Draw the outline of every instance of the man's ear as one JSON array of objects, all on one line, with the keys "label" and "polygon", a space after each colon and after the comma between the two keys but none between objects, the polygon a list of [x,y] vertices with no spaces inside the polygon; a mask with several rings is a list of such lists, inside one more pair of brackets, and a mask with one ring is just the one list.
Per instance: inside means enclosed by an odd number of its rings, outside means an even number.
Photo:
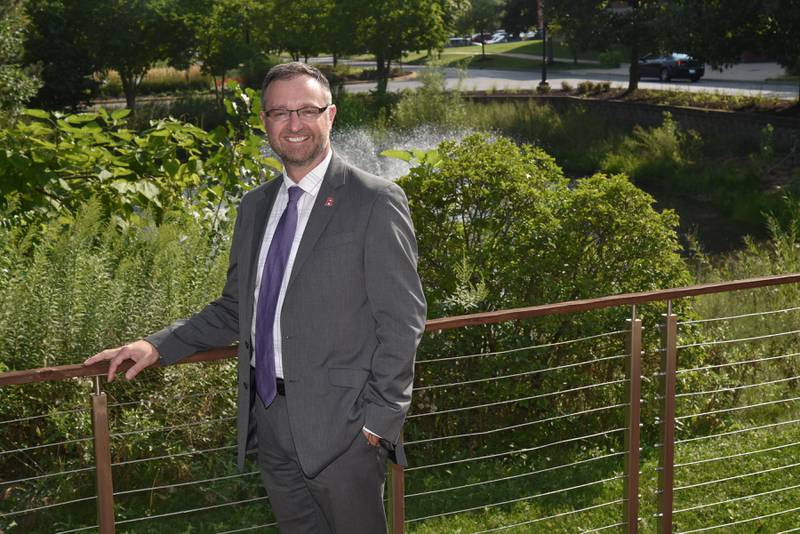
[{"label": "man's ear", "polygon": [[337,112],[336,104],[331,104],[331,106],[329,106],[328,110],[326,110],[329,115],[329,120],[332,126]]}]

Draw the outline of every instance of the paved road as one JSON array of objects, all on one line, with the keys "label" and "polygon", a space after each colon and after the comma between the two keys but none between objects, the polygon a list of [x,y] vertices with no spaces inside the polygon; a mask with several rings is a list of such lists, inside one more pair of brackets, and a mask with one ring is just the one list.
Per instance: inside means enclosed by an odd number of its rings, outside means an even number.
[{"label": "paved road", "polygon": [[[775,63],[746,63],[721,71],[717,71],[707,68],[705,77],[696,83],[681,80],[665,83],[646,79],[640,81],[640,88],[647,89],[675,90],[772,97],[783,99],[798,99],[798,85],[794,83],[767,82],[767,78],[774,78],[783,74],[783,69]],[[446,86],[451,89],[458,87],[469,90],[534,89],[541,82],[541,74],[539,70],[530,72],[468,69],[461,80],[459,71],[449,68],[444,70]],[[552,88],[560,88],[563,81],[575,87],[583,81],[609,81],[613,87],[627,87],[628,77],[627,66],[614,69],[590,68],[575,70],[548,71],[548,82]],[[421,83],[416,79],[389,81],[389,91],[420,87]],[[346,86],[347,92],[365,92],[375,88],[375,83],[360,83]],[[405,66],[406,70],[417,71],[425,67],[413,66]],[[363,62],[363,66],[371,66],[372,63]]]}]

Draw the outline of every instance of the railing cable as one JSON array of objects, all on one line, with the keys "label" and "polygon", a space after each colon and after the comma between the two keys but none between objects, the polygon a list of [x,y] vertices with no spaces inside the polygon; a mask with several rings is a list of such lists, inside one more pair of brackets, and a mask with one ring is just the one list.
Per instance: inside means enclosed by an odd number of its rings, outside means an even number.
[{"label": "railing cable", "polygon": [[418,414],[409,415],[407,419],[438,415],[476,409],[491,407],[544,398],[561,394],[569,393],[601,387],[626,383],[630,380],[623,379],[597,384],[593,384],[581,386],[574,388],[524,397],[470,406],[440,410]]},{"label": "railing cable", "polygon": [[611,434],[625,431],[627,428],[620,428],[607,431],[571,438],[532,447],[481,456],[425,465],[406,468],[405,473],[409,472],[419,470],[450,465],[469,462],[495,458],[525,453],[543,449],[549,447],[597,437],[606,436]]},{"label": "railing cable", "polygon": [[723,456],[704,459],[675,464],[674,467],[676,468],[696,465],[710,462],[727,460],[778,450],[794,446],[800,445],[800,442],[792,442],[794,443],[785,444],[773,447],[766,448],[753,451],[749,451]]},{"label": "railing cable", "polygon": [[626,402],[621,404],[610,405],[552,417],[531,421],[494,429],[454,435],[441,436],[405,442],[405,446],[409,446],[419,444],[445,440],[488,435],[499,432],[507,431],[534,425],[592,413],[629,406]]},{"label": "railing cable", "polygon": [[676,421],[705,416],[738,411],[777,404],[799,401],[800,397],[795,397],[791,398],[774,400],[753,404],[721,409],[680,416],[675,418]]},{"label": "railing cable", "polygon": [[722,528],[733,526],[778,516],[781,515],[793,512],[800,511],[800,506],[792,509],[776,512],[746,519],[718,525],[680,532],[676,534],[691,534],[697,532],[702,532]]},{"label": "railing cable", "polygon": [[558,346],[590,340],[615,335],[628,333],[628,330],[619,330],[575,339],[516,348],[507,350],[472,354],[442,358],[434,358],[415,361],[418,364],[444,362],[449,361],[479,357],[504,355],[518,352]]},{"label": "railing cable", "polygon": [[242,478],[255,475],[260,474],[260,471],[253,471],[245,473],[239,473],[231,475],[222,476],[200,480],[196,480],[178,483],[140,488],[131,490],[117,491],[114,492],[114,496],[145,492],[171,488],[195,485],[239,478]]},{"label": "railing cable", "polygon": [[477,486],[481,486],[530,476],[576,466],[596,461],[624,455],[628,452],[619,452],[577,461],[567,464],[563,464],[519,474],[490,480],[486,480],[462,485],[419,492],[404,495],[406,499],[414,497],[459,490]]},{"label": "railing cable", "polygon": [[680,486],[676,486],[672,489],[675,491],[679,491],[698,487],[702,487],[710,485],[734,480],[738,480],[754,476],[780,471],[800,466],[800,462],[789,464],[772,468],[732,476],[718,479]]},{"label": "railing cable", "polygon": [[748,495],[724,500],[711,503],[707,503],[676,510],[673,510],[673,514],[675,514],[707,508],[721,505],[739,501],[751,499],[800,488],[800,484],[798,484],[793,486],[780,488],[755,494]]},{"label": "railing cable", "polygon": [[763,335],[727,340],[719,340],[693,343],[684,345],[677,345],[676,348],[679,349],[697,347],[709,346],[741,342],[753,341],[789,335],[800,333],[800,330],[789,331]]},{"label": "railing cable", "polygon": [[792,381],[795,380],[800,380],[800,375],[791,377],[761,382],[754,384],[747,384],[739,386],[726,387],[714,390],[710,390],[677,394],[674,397],[679,398],[694,396],[711,395],[718,393],[728,393],[736,391],[748,389]]},{"label": "railing cable", "polygon": [[781,426],[800,422],[800,419],[795,419],[793,420],[784,421],[776,423],[742,429],[710,435],[684,439],[675,441],[675,445],[692,442],[734,435],[747,432],[761,430],[769,428],[775,428]]},{"label": "railing cable", "polygon": [[727,367],[751,364],[780,359],[784,359],[797,356],[800,356],[800,352],[796,352],[788,354],[748,360],[737,361],[692,368],[680,369],[676,371],[676,374],[682,374],[692,372],[705,371]]},{"label": "railing cable", "polygon": [[787,313],[793,311],[800,310],[800,306],[796,307],[788,308],[777,310],[771,310],[763,312],[756,312],[731,316],[711,318],[706,319],[682,321],[676,323],[680,325],[697,324],[711,322],[729,320],[758,316],[762,316],[780,313]]},{"label": "railing cable", "polygon": [[476,506],[460,510],[447,512],[406,520],[405,523],[412,523],[425,520],[459,514],[473,511],[502,506],[518,502],[535,499],[555,494],[568,492],[574,490],[593,486],[625,478],[621,475],[604,479],[560,489],[508,500],[500,502]]},{"label": "railing cable", "polygon": [[514,528],[539,522],[554,519],[601,508],[621,504],[625,501],[622,499],[612,501],[575,510],[564,512],[541,518],[526,521],[500,527],[474,532],[471,534],[484,534],[506,530],[510,528]]}]

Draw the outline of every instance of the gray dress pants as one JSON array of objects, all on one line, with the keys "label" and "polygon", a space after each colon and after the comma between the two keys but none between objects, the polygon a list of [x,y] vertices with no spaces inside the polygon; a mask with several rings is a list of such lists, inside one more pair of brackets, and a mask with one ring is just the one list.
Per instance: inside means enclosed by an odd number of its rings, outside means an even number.
[{"label": "gray dress pants", "polygon": [[257,429],[258,445],[258,460],[264,485],[282,534],[386,534],[386,518],[383,503],[383,492],[385,480],[387,452],[384,448],[371,446],[361,432],[355,437],[349,449],[313,478],[306,477],[300,468],[290,428],[285,396],[279,396],[266,408],[257,395],[254,401],[254,413]]}]

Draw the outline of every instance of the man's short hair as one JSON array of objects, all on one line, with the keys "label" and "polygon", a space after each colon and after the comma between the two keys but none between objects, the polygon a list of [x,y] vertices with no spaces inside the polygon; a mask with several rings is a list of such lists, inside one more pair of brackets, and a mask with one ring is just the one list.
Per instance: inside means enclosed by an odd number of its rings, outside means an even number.
[{"label": "man's short hair", "polygon": [[301,62],[291,62],[287,63],[279,64],[270,69],[263,80],[261,90],[261,97],[262,107],[265,107],[266,92],[270,84],[275,81],[288,80],[301,76],[308,76],[316,80],[325,90],[328,94],[330,101],[331,92],[329,83],[327,79],[321,71],[315,67]]}]

